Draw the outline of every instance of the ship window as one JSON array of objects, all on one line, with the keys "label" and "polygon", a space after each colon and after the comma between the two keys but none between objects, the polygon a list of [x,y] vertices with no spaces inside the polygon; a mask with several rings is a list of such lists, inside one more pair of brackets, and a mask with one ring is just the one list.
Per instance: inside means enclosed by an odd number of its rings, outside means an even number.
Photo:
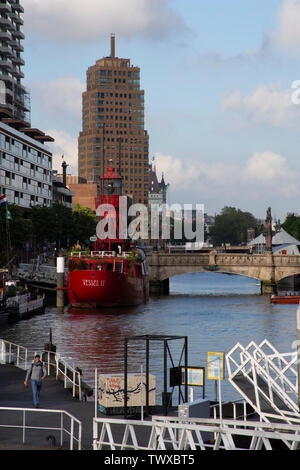
[{"label": "ship window", "polygon": [[84,263],[78,263],[78,268],[81,270],[88,270],[88,264],[83,262]]},{"label": "ship window", "polygon": [[94,266],[91,262],[91,264],[89,264],[89,270],[94,270]]},{"label": "ship window", "polygon": [[109,271],[113,271],[113,265],[109,263],[107,264],[106,265],[106,270]]},{"label": "ship window", "polygon": [[121,266],[122,268],[122,264],[120,263],[116,263],[115,267],[115,271],[117,272],[121,272],[122,271]]},{"label": "ship window", "polygon": [[102,271],[103,269],[103,265],[101,264],[97,264],[96,267],[97,270]]}]

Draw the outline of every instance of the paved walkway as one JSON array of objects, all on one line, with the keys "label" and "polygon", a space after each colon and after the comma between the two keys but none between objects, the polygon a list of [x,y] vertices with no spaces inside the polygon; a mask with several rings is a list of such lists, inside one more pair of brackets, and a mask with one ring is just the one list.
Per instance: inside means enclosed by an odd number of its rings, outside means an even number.
[{"label": "paved walkway", "polygon": [[[82,424],[82,448],[87,450],[92,448],[92,429],[95,405],[93,401],[82,402],[72,396],[72,393],[68,390],[64,389],[62,384],[57,383],[54,377],[49,376],[43,382],[40,399],[40,408],[38,411],[33,407],[31,384],[25,389],[24,382],[26,372],[12,365],[0,365],[0,407],[27,408],[31,408],[34,410],[26,416],[26,424],[34,426],[47,426],[47,424],[59,427],[61,418],[56,415],[43,413],[42,409],[62,410],[66,411],[79,420]],[[56,441],[56,445],[59,445],[59,433],[48,430],[37,431],[33,430],[29,430],[26,434],[26,442],[29,449],[32,445],[36,448],[51,448],[54,442],[53,435]],[[22,443],[22,429],[12,428],[0,428],[0,449],[5,449],[19,448]],[[22,412],[8,412],[0,410],[0,426],[5,425],[13,426],[22,424]],[[68,439],[65,435],[64,442],[64,447],[68,445]]]}]

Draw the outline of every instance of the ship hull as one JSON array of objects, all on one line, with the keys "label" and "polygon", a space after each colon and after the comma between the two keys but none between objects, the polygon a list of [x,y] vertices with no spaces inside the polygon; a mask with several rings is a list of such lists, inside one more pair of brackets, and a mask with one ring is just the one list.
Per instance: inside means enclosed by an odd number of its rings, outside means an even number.
[{"label": "ship hull", "polygon": [[271,303],[282,304],[299,304],[300,302],[300,296],[274,296],[270,298],[271,302]]},{"label": "ship hull", "polygon": [[124,273],[100,271],[73,271],[68,273],[68,292],[69,302],[72,307],[79,308],[97,308],[110,307],[133,306],[147,302],[149,295],[149,283],[148,276],[145,275],[140,278],[131,277]]}]

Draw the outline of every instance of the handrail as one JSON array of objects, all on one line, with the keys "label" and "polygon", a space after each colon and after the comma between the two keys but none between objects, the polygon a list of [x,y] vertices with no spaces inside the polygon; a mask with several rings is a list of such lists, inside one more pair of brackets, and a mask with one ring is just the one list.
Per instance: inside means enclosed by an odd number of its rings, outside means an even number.
[{"label": "handrail", "polygon": [[[258,345],[252,341],[244,348],[239,342],[230,350],[226,356],[227,367],[229,380],[239,391],[241,394],[251,405],[261,417],[263,419],[268,421],[276,416],[276,419],[288,422],[300,422],[300,418],[299,409],[296,402],[297,394],[297,385],[292,383],[286,374],[290,370],[295,380],[297,376],[293,367],[295,360],[294,353],[281,355],[266,339]],[[255,402],[243,392],[233,379],[239,374],[243,374],[252,383],[255,393]],[[276,415],[261,409],[260,397],[263,397],[276,411]],[[274,403],[273,396],[274,392],[280,397],[290,410],[282,410]],[[264,379],[268,387],[268,392],[259,387],[258,378],[260,376]],[[267,354],[264,348],[268,348],[272,354]],[[289,393],[294,395],[295,401],[290,398]],[[288,355],[292,356],[290,362],[286,359]]]},{"label": "handrail", "polygon": [[[101,450],[107,447],[111,450],[171,450],[218,450],[222,449],[229,450],[261,450],[263,445],[267,450],[271,450],[273,441],[281,441],[291,450],[298,449],[300,444],[299,425],[288,424],[264,423],[257,421],[244,421],[221,419],[168,417],[164,416],[153,416],[151,421],[142,421],[121,419],[93,418],[93,450]],[[233,436],[248,437],[250,442],[247,448],[238,448]],[[141,442],[141,431],[144,427],[150,431],[148,442]],[[213,443],[203,439],[207,436],[216,435]],[[120,440],[120,430],[123,436]],[[97,428],[101,424],[101,431]]]},{"label": "handrail", "polygon": [[[77,449],[81,451],[82,439],[82,423],[75,417],[64,410],[35,409],[27,408],[0,407],[0,411],[22,412],[22,425],[2,424],[2,419],[0,426],[2,428],[18,428],[23,430],[23,434],[22,441],[24,445],[26,441],[26,430],[47,430],[56,431],[60,432],[60,445],[63,446],[63,433],[66,433],[70,438],[69,450],[74,450],[74,442],[78,443],[77,444]],[[61,418],[60,421],[60,427],[56,427],[34,426],[26,426],[26,414],[33,413],[59,414]],[[64,416],[70,419],[70,430],[66,429],[64,426]],[[76,437],[74,433],[75,428],[74,426],[75,422],[78,426],[78,436]]]},{"label": "handrail", "polygon": [[74,398],[76,396],[76,392],[78,389],[78,397],[81,401],[83,397],[80,371],[69,365],[65,359],[58,353],[47,350],[29,351],[27,347],[20,346],[5,340],[0,339],[0,364],[13,364],[24,370],[27,370],[30,364],[29,359],[29,355],[33,358],[37,352],[44,357],[43,361],[47,368],[48,375],[50,375],[52,366],[55,370],[55,376],[58,381],[62,375],[64,386],[66,389],[69,382],[72,384],[72,393]]}]

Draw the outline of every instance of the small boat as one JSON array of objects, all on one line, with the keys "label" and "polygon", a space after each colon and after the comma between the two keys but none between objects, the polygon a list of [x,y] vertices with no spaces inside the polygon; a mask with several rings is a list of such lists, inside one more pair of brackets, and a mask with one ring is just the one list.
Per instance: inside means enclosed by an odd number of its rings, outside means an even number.
[{"label": "small boat", "polygon": [[291,293],[284,293],[286,294],[271,295],[270,300],[271,303],[282,304],[299,304],[300,300],[300,296],[299,294]]}]

